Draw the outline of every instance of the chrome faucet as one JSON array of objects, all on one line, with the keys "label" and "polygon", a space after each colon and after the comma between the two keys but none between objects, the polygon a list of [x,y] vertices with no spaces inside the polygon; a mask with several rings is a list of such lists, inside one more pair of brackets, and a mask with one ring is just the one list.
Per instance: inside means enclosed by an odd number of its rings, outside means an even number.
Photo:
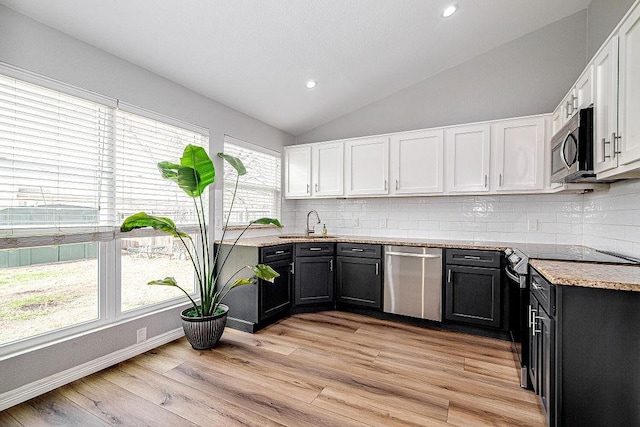
[{"label": "chrome faucet", "polygon": [[315,232],[312,226],[310,228],[309,221],[311,213],[315,213],[317,220],[317,224],[320,224],[321,221],[318,214],[315,210],[311,210],[307,215],[306,226],[305,234],[308,235],[315,233]]}]

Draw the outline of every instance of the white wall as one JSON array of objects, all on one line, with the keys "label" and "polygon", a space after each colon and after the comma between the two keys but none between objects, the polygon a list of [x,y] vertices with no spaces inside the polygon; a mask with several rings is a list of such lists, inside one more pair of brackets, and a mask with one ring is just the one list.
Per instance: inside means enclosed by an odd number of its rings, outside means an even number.
[{"label": "white wall", "polygon": [[296,138],[297,143],[312,142],[457,124],[552,112],[575,81],[586,65],[586,9],[497,48],[353,112],[318,127]]},{"label": "white wall", "polygon": [[[293,143],[293,137],[277,129],[104,52],[0,5],[0,60],[19,67],[156,112],[211,129],[211,152],[222,151],[224,134],[228,134],[243,140],[264,146],[279,152],[283,146]],[[148,340],[181,327],[177,308],[129,321],[92,333],[59,343],[49,347],[0,360],[0,395],[22,386],[128,347],[135,344],[136,329],[148,326]]]}]

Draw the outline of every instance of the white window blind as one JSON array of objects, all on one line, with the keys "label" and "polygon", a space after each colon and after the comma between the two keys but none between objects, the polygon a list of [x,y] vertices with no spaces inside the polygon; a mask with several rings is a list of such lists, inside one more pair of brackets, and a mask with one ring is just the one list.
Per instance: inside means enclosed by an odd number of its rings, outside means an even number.
[{"label": "white window blind", "polygon": [[[116,166],[117,170],[116,185],[116,208],[120,221],[135,212],[144,211],[150,214],[169,217],[179,224],[197,224],[194,203],[194,199],[188,196],[173,182],[162,178],[156,164],[162,161],[179,162],[185,146],[189,144],[201,146],[207,149],[208,137],[199,133],[142,116],[119,110],[116,113],[116,147],[117,157]],[[204,207],[206,212],[208,204],[204,194]]]},{"label": "white window blind", "polygon": [[113,217],[113,204],[109,196],[113,191],[112,137],[111,132],[112,110],[107,106],[5,76],[0,76],[0,235],[19,235],[33,233],[33,229],[59,230],[65,228],[92,227],[109,224]]},{"label": "white window blind", "polygon": [[99,240],[111,240],[124,217],[139,211],[170,217],[180,224],[195,224],[194,203],[175,183],[162,179],[156,164],[161,161],[179,161],[185,146],[190,143],[208,148],[207,130],[146,112],[138,114],[134,107],[118,110],[108,100],[103,103],[89,95],[90,100],[24,81],[13,76],[0,74],[0,239],[0,248],[24,247]]},{"label": "white window blind", "polygon": [[247,169],[247,174],[241,177],[239,182],[236,196],[233,205],[233,209],[229,212],[237,177],[235,170],[225,162],[224,167],[224,212],[225,222],[229,216],[229,225],[245,225],[250,221],[263,217],[280,218],[281,202],[281,164],[280,155],[276,153],[270,154],[265,150],[226,136],[224,146],[224,153],[240,158]]}]

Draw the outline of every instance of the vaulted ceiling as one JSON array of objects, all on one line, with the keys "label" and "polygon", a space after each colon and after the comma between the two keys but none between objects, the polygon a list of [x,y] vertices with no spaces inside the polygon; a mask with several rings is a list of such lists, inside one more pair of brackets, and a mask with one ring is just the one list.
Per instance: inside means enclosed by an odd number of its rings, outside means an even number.
[{"label": "vaulted ceiling", "polygon": [[[452,1],[442,0],[62,0],[0,0],[1,4],[76,38],[294,135],[298,135],[470,59],[489,50],[586,8],[590,0],[455,0],[459,10],[450,18],[442,18],[442,12]],[[306,89],[305,84],[310,79],[317,81],[315,89]]]}]

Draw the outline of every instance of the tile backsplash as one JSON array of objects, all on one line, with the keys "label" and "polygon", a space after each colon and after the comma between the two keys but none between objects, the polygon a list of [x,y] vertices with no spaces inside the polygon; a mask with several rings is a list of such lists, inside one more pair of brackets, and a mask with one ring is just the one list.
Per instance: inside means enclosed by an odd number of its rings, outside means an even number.
[{"label": "tile backsplash", "polygon": [[596,192],[584,195],[583,208],[583,244],[594,248],[608,250],[629,255],[640,259],[640,180],[625,180],[612,184],[608,192]]},{"label": "tile backsplash", "polygon": [[640,257],[640,180],[630,180],[612,184],[609,190],[582,195],[578,194],[469,196],[450,196],[394,198],[335,199],[283,201],[282,218],[286,233],[304,233],[307,212],[312,209],[318,212],[322,223],[314,227],[319,234],[324,222],[330,234],[347,235],[461,240],[569,244],[582,244],[599,249],[605,249]]}]

